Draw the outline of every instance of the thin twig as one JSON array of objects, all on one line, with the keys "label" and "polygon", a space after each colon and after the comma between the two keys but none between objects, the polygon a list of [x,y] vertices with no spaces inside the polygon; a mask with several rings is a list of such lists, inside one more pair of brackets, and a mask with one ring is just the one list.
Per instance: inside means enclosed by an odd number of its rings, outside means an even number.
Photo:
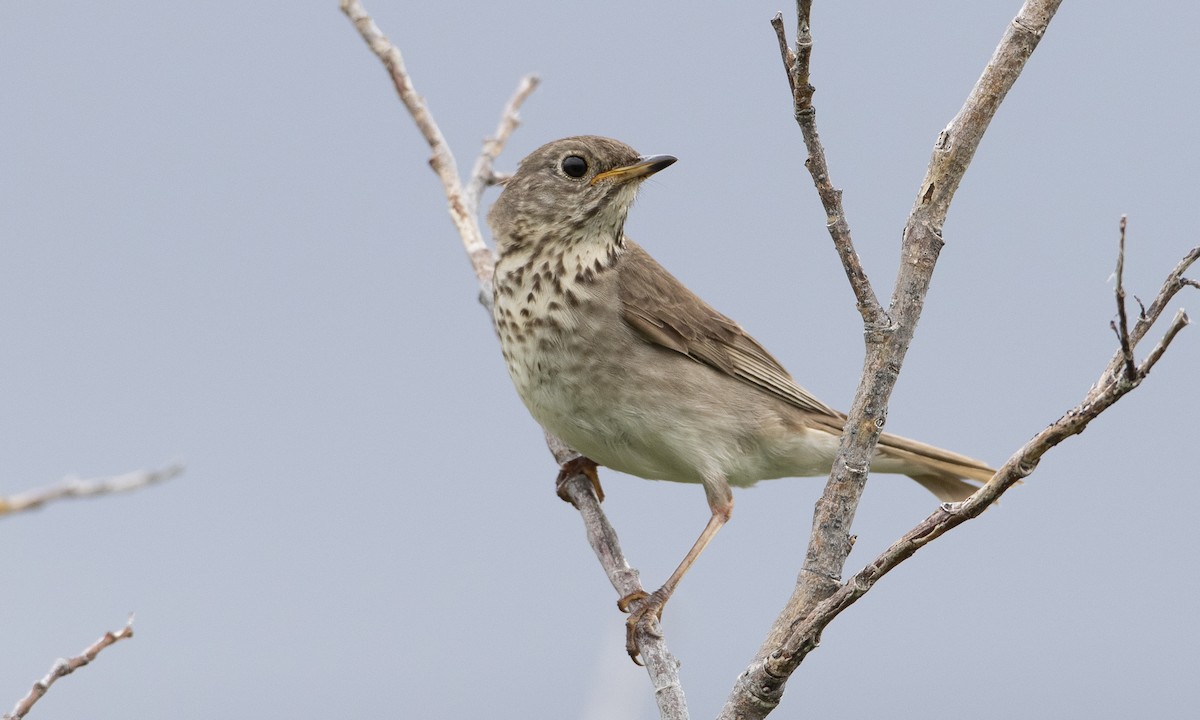
[{"label": "thin twig", "polygon": [[358,0],[341,0],[341,9],[351,20],[370,49],[381,60],[389,74],[398,94],[432,151],[429,163],[441,181],[448,201],[448,210],[473,266],[474,273],[481,284],[490,283],[494,267],[493,253],[485,244],[475,213],[464,192],[454,157],[445,139],[423,99],[416,91],[399,50],[383,33]]},{"label": "thin twig", "polygon": [[1139,380],[1147,375],[1164,353],[1177,334],[1190,323],[1190,319],[1184,309],[1179,309],[1163,336],[1138,367],[1136,373]]},{"label": "thin twig", "polygon": [[180,464],[173,464],[163,469],[150,471],[137,471],[114,476],[88,479],[73,477],[67,477],[57,484],[6,497],[0,497],[0,517],[10,514],[37,509],[49,502],[67,498],[87,497],[131,491],[169,480],[183,473],[184,467]]},{"label": "thin twig", "polygon": [[[518,123],[517,111],[539,82],[535,76],[524,77],[503,112],[495,135],[485,142],[465,191],[459,180],[454,159],[428,108],[415,91],[399,50],[385,37],[358,0],[342,0],[341,8],[352,21],[370,48],[385,65],[402,100],[433,151],[430,163],[439,176],[450,204],[450,212],[469,255],[486,305],[491,296],[491,280],[494,270],[494,256],[483,242],[477,214],[479,200],[484,189],[498,180],[491,166]],[[580,513],[588,539],[619,597],[624,597],[641,588],[637,572],[629,566],[620,548],[618,538],[584,476],[576,475],[564,482],[564,490]],[[640,631],[636,637],[641,655],[655,689],[661,717],[667,720],[685,720],[688,716],[678,674],[678,663],[668,650],[663,637]],[[553,436],[547,435],[548,446],[560,464],[577,454]]]},{"label": "thin twig", "polygon": [[[1162,313],[1178,291],[1187,286],[1200,288],[1200,284],[1183,276],[1193,264],[1200,260],[1200,244],[1190,250],[1176,265],[1168,276],[1165,286],[1170,292],[1160,294],[1149,306],[1143,310],[1142,315],[1130,331],[1130,342],[1136,345]],[[1110,371],[1116,371],[1116,364],[1120,360],[1114,357],[1114,365],[1110,366]]]},{"label": "thin twig", "polygon": [[855,249],[842,203],[842,192],[834,186],[831,180],[823,146],[816,125],[816,112],[811,100],[815,91],[810,82],[810,66],[813,41],[810,30],[811,0],[799,0],[798,5],[798,35],[794,52],[788,48],[782,18],[777,14],[771,22],[780,45],[780,52],[792,93],[795,119],[801,130],[808,155],[805,164],[810,173],[827,216],[827,229],[839,254],[865,324],[870,328],[888,323]]},{"label": "thin twig", "polygon": [[792,69],[795,62],[795,55],[788,43],[781,12],[777,12],[772,18],[770,22],[775,32],[779,46],[779,49],[784,66],[786,76],[794,98],[795,97],[796,87]]},{"label": "thin twig", "polygon": [[535,75],[526,75],[520,81],[517,89],[502,111],[501,118],[494,134],[485,140],[480,154],[477,158],[465,190],[466,198],[473,215],[477,217],[479,204],[484,190],[489,186],[498,183],[498,177],[493,168],[494,162],[502,151],[507,140],[520,124],[519,109],[536,88],[541,80]]},{"label": "thin twig", "polygon": [[56,680],[71,673],[93,661],[103,649],[119,641],[133,636],[133,616],[131,615],[122,629],[116,632],[108,632],[77,656],[67,659],[58,659],[47,674],[33,685],[32,689],[25,697],[18,701],[11,712],[3,716],[3,720],[19,720],[24,717],[38,700],[43,697]]},{"label": "thin twig", "polygon": [[1115,298],[1117,306],[1118,320],[1110,324],[1117,336],[1124,362],[1125,374],[1128,381],[1134,381],[1137,375],[1132,348],[1129,338],[1129,329],[1126,308],[1126,295],[1123,282],[1127,217],[1122,215],[1119,224],[1119,248],[1115,273]]}]

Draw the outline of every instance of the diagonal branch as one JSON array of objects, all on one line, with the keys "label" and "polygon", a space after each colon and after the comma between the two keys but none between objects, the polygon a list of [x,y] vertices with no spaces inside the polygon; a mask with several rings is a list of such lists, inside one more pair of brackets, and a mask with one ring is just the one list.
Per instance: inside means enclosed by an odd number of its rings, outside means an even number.
[{"label": "diagonal branch", "polygon": [[[383,62],[404,105],[433,151],[430,164],[440,179],[448,200],[450,213],[471,261],[481,292],[481,300],[490,310],[495,257],[483,241],[477,213],[482,192],[498,179],[492,167],[507,139],[518,125],[517,111],[538,84],[536,76],[525,76],[504,109],[495,135],[487,140],[474,166],[471,179],[465,189],[460,181],[454,157],[427,106],[415,90],[399,49],[388,40],[358,0],[341,0],[341,6],[373,53]],[[588,479],[579,472],[563,481],[563,492],[580,512],[588,540],[620,598],[642,589],[636,572],[625,560],[616,534],[604,513]],[[668,650],[662,636],[640,631],[636,638],[642,658],[655,688],[661,717],[667,720],[686,720],[688,714],[678,674],[678,663]],[[548,433],[547,442],[557,461],[562,464],[579,455]]]},{"label": "diagonal branch", "polygon": [[[1001,495],[1033,471],[1044,454],[1070,436],[1081,434],[1090,422],[1135,388],[1148,373],[1175,337],[1190,322],[1182,309],[1176,315],[1155,347],[1135,370],[1135,377],[1132,381],[1121,374],[1115,374],[1106,369],[1082,401],[1036,435],[1008,459],[987,484],[965,501],[958,503],[945,503],[819,604],[793,628],[779,650],[770,657],[764,668],[766,674],[778,677],[796,665],[818,644],[822,630],[839,614],[869,590],[882,577],[925,545],[966,521],[981,514],[995,503]],[[1159,292],[1158,299],[1173,293],[1174,280],[1169,275]],[[1125,354],[1125,347],[1119,347],[1113,362],[1121,362]]]},{"label": "diagonal branch", "polygon": [[[480,198],[464,192],[452,151],[424,100],[416,91],[400,50],[390,41],[358,0],[342,0],[342,11],[348,17],[373,53],[382,61],[401,100],[433,153],[430,159],[430,166],[441,181],[449,204],[450,219],[454,223],[480,284],[491,283],[494,260],[481,232],[475,206]],[[491,180],[491,160],[484,160],[484,156],[495,158],[504,147],[504,141],[516,126],[516,111],[538,82],[535,77],[526,77],[509,103],[496,136],[485,147],[484,154],[475,165],[475,172],[489,174],[481,183],[485,185]],[[512,122],[505,123],[511,114]]]},{"label": "diagonal branch", "polygon": [[11,514],[37,509],[50,502],[68,498],[89,497],[130,491],[169,480],[183,473],[184,467],[179,464],[173,464],[163,469],[151,471],[137,471],[114,476],[88,479],[69,477],[54,485],[0,498],[0,517]]},{"label": "diagonal branch", "polygon": [[[1127,348],[1119,346],[1110,363],[1082,401],[1036,435],[1009,458],[986,485],[965,501],[958,503],[945,503],[827,597],[819,602],[793,625],[779,644],[762,662],[753,664],[739,679],[735,692],[721,717],[753,718],[766,716],[777,702],[748,692],[747,688],[777,686],[782,693],[782,685],[809,652],[816,648],[825,627],[873,587],[877,581],[930,542],[993,506],[1002,494],[1033,472],[1045,453],[1069,437],[1082,433],[1093,420],[1140,384],[1189,320],[1185,312],[1179,310],[1155,346],[1135,369],[1133,378],[1126,376],[1123,369]],[[1152,314],[1147,311],[1140,323],[1145,323],[1137,340],[1131,340],[1130,353],[1162,314],[1161,309],[1182,287],[1193,285],[1181,276],[1200,256],[1199,246],[1190,251],[1167,277],[1151,307],[1158,309]],[[761,715],[745,711],[747,706],[752,710],[762,710]]]},{"label": "diagonal branch", "polygon": [[121,630],[107,633],[77,656],[67,659],[60,659],[56,661],[49,672],[40,680],[36,682],[28,694],[18,701],[11,712],[3,716],[3,720],[19,720],[24,717],[58,679],[69,674],[93,661],[103,649],[119,641],[133,637],[132,614],[126,624]]},{"label": "diagonal branch", "polygon": [[488,187],[497,183],[499,179],[493,168],[494,162],[501,152],[507,140],[520,124],[518,110],[537,87],[540,81],[536,75],[527,75],[521,79],[517,89],[503,110],[499,124],[493,136],[485,139],[483,147],[475,163],[465,193],[473,217],[478,217],[478,210],[483,191]]}]

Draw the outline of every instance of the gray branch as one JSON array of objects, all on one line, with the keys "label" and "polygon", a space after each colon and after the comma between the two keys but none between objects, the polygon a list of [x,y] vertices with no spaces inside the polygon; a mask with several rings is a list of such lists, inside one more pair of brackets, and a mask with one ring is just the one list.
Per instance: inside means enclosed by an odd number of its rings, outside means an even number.
[{"label": "gray branch", "polygon": [[[983,513],[1005,492],[1033,472],[1044,454],[1070,436],[1082,433],[1089,423],[1131,391],[1145,378],[1172,340],[1189,322],[1186,313],[1178,311],[1160,340],[1129,378],[1124,373],[1125,348],[1119,346],[1113,359],[1118,371],[1107,368],[1081,402],[1032,438],[1006,461],[987,484],[965,501],[957,503],[945,503],[827,597],[819,602],[787,632],[782,642],[759,664],[752,665],[738,681],[739,686],[786,678],[819,643],[821,632],[831,621],[873,587],[874,583],[927,544],[966,521]],[[1156,304],[1176,291],[1177,279],[1171,274],[1160,289]],[[769,712],[761,697],[746,699]],[[1184,259],[1194,262],[1200,251],[1197,246]],[[1160,312],[1146,317],[1149,328],[1161,316]],[[731,717],[752,718],[762,716],[745,713]]]},{"label": "gray branch", "polygon": [[133,636],[132,614],[123,628],[115,632],[108,632],[78,655],[71,658],[57,660],[46,675],[34,684],[30,692],[16,703],[12,711],[3,716],[3,720],[19,720],[25,717],[34,704],[43,697],[57,680],[92,662],[102,650],[115,643]]},{"label": "gray branch", "polygon": [[68,498],[77,498],[127,492],[169,480],[183,473],[184,467],[179,464],[174,464],[162,469],[150,471],[137,471],[114,476],[86,479],[75,477],[68,477],[56,484],[5,497],[0,497],[0,517],[11,514],[38,509],[47,503]]},{"label": "gray branch", "polygon": [[[942,242],[941,231],[950,203],[994,114],[1043,35],[1061,0],[1028,0],[1008,28],[962,108],[940,136],[904,231],[899,272],[886,316],[872,306],[874,295],[853,251],[837,191],[832,188],[816,130],[809,71],[812,43],[810,24],[811,0],[797,1],[798,33],[795,53],[783,53],[798,122],[810,155],[807,163],[830,221],[830,229],[863,316],[867,349],[860,385],[851,407],[831,476],[816,506],[808,550],[793,595],[777,619],[750,667],[737,681],[720,718],[763,718],[779,703],[787,679],[805,655],[787,650],[794,642],[794,629],[815,618],[818,605],[845,591],[841,578],[852,544],[850,529],[865,483],[870,462],[885,422],[887,404],[917,324]],[[773,22],[778,37],[783,33],[781,21]]]},{"label": "gray branch", "polygon": [[[448,200],[450,214],[471,262],[485,306],[490,308],[495,256],[484,242],[478,219],[478,204],[485,188],[499,181],[492,167],[508,138],[518,125],[518,109],[536,87],[538,80],[533,76],[524,77],[504,109],[495,136],[486,140],[465,189],[460,180],[454,158],[429,109],[415,90],[399,49],[388,40],[358,0],[341,0],[341,9],[351,20],[370,49],[384,64],[401,99],[433,152],[430,163],[440,180]],[[620,598],[641,589],[637,571],[631,568],[622,553],[617,535],[605,515],[588,479],[579,472],[565,479],[561,489],[580,513],[588,540]],[[686,720],[688,716],[684,695],[678,678],[678,663],[669,651],[662,636],[640,631],[636,638],[642,659],[655,689],[661,718],[665,720]],[[560,465],[578,455],[565,444],[547,433],[548,446]]]}]

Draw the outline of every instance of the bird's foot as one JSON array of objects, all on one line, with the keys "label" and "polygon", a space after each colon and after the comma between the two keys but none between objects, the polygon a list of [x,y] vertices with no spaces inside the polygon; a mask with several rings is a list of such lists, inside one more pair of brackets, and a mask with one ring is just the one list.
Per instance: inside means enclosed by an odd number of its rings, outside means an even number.
[{"label": "bird's foot", "polygon": [[643,664],[639,659],[640,653],[637,642],[637,636],[643,632],[652,637],[662,638],[658,625],[667,597],[661,588],[650,594],[640,589],[618,600],[618,609],[630,615],[626,622],[626,649],[632,661],[639,666]]},{"label": "bird's foot", "polygon": [[566,482],[576,474],[583,474],[590,482],[598,502],[603,502],[605,497],[597,472],[597,464],[588,458],[582,456],[578,456],[562,464],[555,483],[556,491],[561,499],[574,505],[566,490]]}]

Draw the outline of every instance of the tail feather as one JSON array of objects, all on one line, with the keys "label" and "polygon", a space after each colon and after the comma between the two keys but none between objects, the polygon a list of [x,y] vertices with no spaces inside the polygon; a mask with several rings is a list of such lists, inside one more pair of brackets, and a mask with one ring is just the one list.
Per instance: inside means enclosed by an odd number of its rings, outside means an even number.
[{"label": "tail feather", "polygon": [[[887,473],[904,474],[916,481],[944,502],[956,502],[966,499],[995,474],[995,470],[982,461],[917,441],[884,432],[880,437],[872,469]],[[810,419],[815,429],[840,436],[845,416],[838,415]]]},{"label": "tail feather", "polygon": [[899,462],[905,466],[900,471],[912,478],[940,499],[949,502],[961,501],[975,492],[979,486],[971,482],[986,483],[996,472],[984,462],[923,443],[898,436],[885,433],[880,438],[878,449],[881,456]]}]

